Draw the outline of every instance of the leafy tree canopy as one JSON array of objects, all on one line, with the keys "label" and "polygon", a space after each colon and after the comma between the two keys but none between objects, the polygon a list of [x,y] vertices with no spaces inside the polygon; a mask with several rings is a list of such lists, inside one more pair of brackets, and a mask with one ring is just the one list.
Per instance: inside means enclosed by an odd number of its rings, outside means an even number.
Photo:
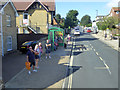
[{"label": "leafy tree canopy", "polygon": [[56,18],[57,23],[59,24],[61,19],[61,15],[60,14],[56,14],[55,18]]},{"label": "leafy tree canopy", "polygon": [[86,15],[82,17],[80,25],[81,24],[82,26],[86,26],[84,25],[88,26],[86,25],[91,24],[91,17],[88,15]]},{"label": "leafy tree canopy", "polygon": [[65,22],[65,27],[69,28],[67,27],[71,26],[69,27],[74,27],[78,25],[79,20],[77,18],[78,14],[79,14],[77,10],[70,10],[67,14]]}]

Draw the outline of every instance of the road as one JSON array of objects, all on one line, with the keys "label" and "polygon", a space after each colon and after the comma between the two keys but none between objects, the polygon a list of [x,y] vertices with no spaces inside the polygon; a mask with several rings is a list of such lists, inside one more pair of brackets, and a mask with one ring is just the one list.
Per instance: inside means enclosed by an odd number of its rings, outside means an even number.
[{"label": "road", "polygon": [[[63,86],[64,86],[64,88],[118,88],[118,54],[120,54],[120,53],[104,43],[96,38],[94,38],[91,34],[87,33],[85,33],[73,38],[73,47],[72,54],[68,70],[68,77],[67,77]],[[112,89],[109,89],[110,90]]]}]

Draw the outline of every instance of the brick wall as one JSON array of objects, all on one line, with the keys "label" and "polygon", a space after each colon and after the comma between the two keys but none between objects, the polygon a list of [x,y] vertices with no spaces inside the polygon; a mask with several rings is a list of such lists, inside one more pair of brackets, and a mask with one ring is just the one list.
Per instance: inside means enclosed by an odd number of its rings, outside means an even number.
[{"label": "brick wall", "polygon": [[[15,12],[10,3],[5,7],[4,11],[4,15],[1,17],[3,17],[2,21],[3,19],[2,24],[3,22],[3,38],[4,52],[5,54],[8,53],[7,48],[7,37],[10,36],[12,37],[12,51],[17,50],[17,40],[16,36],[17,38],[17,34],[16,21]],[[11,17],[11,26],[7,26],[6,19],[6,15],[12,16]]]}]

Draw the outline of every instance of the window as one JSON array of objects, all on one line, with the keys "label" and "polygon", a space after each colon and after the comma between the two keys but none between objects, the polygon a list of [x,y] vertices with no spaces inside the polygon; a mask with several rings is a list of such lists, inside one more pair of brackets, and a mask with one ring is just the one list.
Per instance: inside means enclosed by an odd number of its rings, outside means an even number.
[{"label": "window", "polygon": [[6,16],[6,20],[7,26],[11,26],[11,16],[7,15]]},{"label": "window", "polygon": [[28,19],[28,13],[24,13],[23,19]]},{"label": "window", "polygon": [[11,51],[12,49],[12,38],[13,37],[9,36],[7,38],[7,51]]},{"label": "window", "polygon": [[40,27],[36,27],[36,30],[38,34],[40,31]]},{"label": "window", "polygon": [[116,14],[119,14],[119,11],[117,11]]}]

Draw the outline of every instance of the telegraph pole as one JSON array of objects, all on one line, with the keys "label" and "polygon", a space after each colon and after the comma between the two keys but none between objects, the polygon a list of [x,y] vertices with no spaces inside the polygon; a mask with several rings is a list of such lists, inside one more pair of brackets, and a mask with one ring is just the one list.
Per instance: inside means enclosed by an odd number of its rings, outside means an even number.
[{"label": "telegraph pole", "polygon": [[98,16],[98,10],[96,10],[96,16]]}]

